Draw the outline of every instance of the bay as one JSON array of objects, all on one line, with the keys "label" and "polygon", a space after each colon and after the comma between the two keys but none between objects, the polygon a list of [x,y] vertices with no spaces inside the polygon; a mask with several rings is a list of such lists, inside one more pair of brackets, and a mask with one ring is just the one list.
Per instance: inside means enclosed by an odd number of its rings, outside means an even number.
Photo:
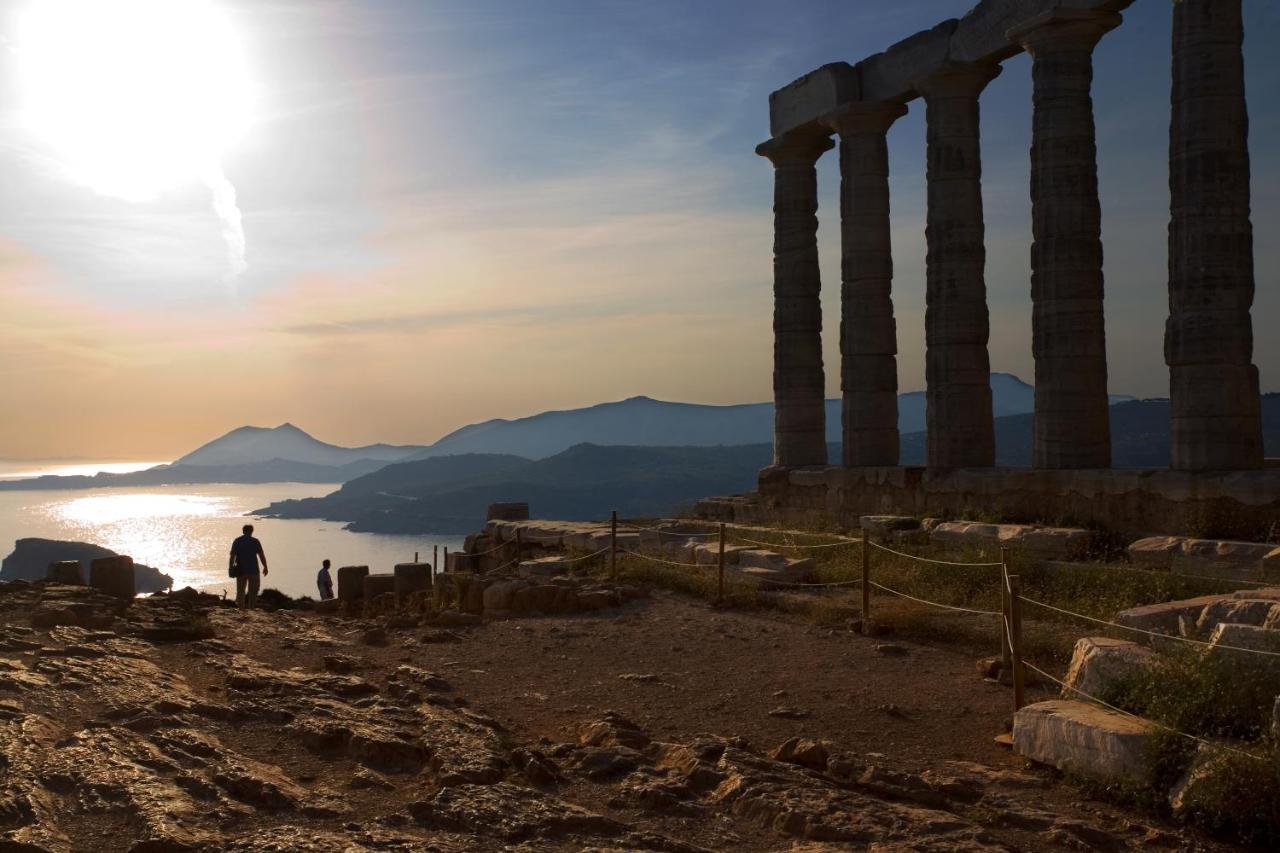
[{"label": "bay", "polygon": [[227,577],[228,549],[244,523],[254,523],[256,536],[262,541],[271,570],[262,587],[274,587],[292,596],[315,595],[315,576],[324,558],[331,559],[334,569],[344,565],[368,565],[371,572],[391,572],[395,563],[411,561],[416,552],[423,561],[430,561],[433,546],[458,551],[463,543],[459,536],[362,534],[343,529],[341,521],[256,519],[246,514],[277,500],[320,496],[336,490],[337,484],[273,483],[0,492],[0,554],[9,554],[16,539],[30,537],[93,543],[133,557],[135,561],[157,568],[174,577],[175,589],[189,585],[206,592],[234,594],[234,581]]}]

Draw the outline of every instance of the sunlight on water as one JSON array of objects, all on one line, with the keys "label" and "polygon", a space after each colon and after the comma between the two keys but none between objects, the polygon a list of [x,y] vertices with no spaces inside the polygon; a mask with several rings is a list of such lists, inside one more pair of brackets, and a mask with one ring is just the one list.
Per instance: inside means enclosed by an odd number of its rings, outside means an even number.
[{"label": "sunlight on water", "polygon": [[433,545],[459,551],[462,543],[457,536],[399,536],[352,533],[339,523],[314,520],[276,520],[248,518],[246,514],[275,500],[324,495],[336,486],[275,483],[248,485],[225,484],[56,491],[0,492],[0,557],[8,553],[17,538],[34,537],[99,544],[173,576],[177,588],[189,585],[217,593],[235,588],[227,575],[228,549],[244,523],[253,522],[267,554],[272,571],[263,586],[275,587],[291,595],[314,594],[315,573],[322,559],[330,558],[334,565],[369,565],[373,572],[390,572],[395,563],[411,560],[417,551],[428,561]]}]

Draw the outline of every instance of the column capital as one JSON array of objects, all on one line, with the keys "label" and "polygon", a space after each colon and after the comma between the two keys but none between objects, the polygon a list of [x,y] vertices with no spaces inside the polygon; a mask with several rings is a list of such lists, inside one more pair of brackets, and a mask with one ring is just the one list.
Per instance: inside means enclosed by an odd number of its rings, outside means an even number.
[{"label": "column capital", "polygon": [[886,133],[892,124],[907,113],[908,109],[906,105],[895,102],[872,102],[854,101],[846,104],[826,114],[819,119],[820,123],[843,138],[848,136],[873,133]]},{"label": "column capital", "polygon": [[833,148],[835,144],[825,132],[815,130],[804,132],[793,132],[769,139],[756,147],[755,152],[771,161],[775,168],[783,165],[802,164],[813,165],[822,154]]},{"label": "column capital", "polygon": [[1065,51],[1092,51],[1102,36],[1123,23],[1120,13],[1097,10],[1075,10],[1058,8],[1035,16],[1008,30],[1005,37],[1010,41],[1020,45],[1032,55]]},{"label": "column capital", "polygon": [[912,85],[916,92],[928,100],[937,97],[977,97],[993,79],[999,76],[1003,67],[995,63],[949,63],[926,77],[913,81]]}]

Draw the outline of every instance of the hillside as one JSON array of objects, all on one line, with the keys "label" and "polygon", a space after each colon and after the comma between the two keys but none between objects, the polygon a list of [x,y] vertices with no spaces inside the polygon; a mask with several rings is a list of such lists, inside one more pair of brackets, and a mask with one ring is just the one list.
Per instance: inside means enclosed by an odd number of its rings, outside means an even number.
[{"label": "hillside", "polygon": [[771,445],[702,448],[602,446],[582,444],[543,460],[531,461],[509,456],[476,454],[395,464],[351,482],[325,498],[278,502],[254,514],[282,518],[320,518],[349,522],[353,530],[376,532],[469,532],[483,522],[489,503],[514,500],[529,500],[538,513],[565,519],[598,519],[615,509],[626,515],[661,514],[710,494],[740,493],[754,488],[757,471],[771,461]]}]

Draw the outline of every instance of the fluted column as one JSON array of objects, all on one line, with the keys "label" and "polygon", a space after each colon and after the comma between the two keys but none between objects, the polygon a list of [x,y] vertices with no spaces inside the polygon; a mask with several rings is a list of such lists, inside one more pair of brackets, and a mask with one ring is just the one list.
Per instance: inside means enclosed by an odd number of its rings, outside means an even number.
[{"label": "fluted column", "polygon": [[1024,46],[1033,57],[1034,111],[1031,155],[1033,350],[1035,364],[1034,467],[1056,469],[1105,468],[1111,466],[1102,272],[1101,216],[1097,188],[1096,143],[1091,95],[1092,51],[1099,39],[1121,22],[1117,13],[1058,10],[1040,16],[1010,32],[1009,37]]},{"label": "fluted column", "polygon": [[988,347],[989,321],[985,283],[985,252],[980,149],[979,95],[1000,72],[999,65],[955,65],[914,85],[926,102],[927,140],[927,211],[926,366],[927,465],[931,468],[990,467],[996,462]]},{"label": "fluted column", "polygon": [[1261,468],[1263,460],[1258,371],[1252,362],[1252,323],[1250,311],[1255,290],[1250,212],[1250,174],[1247,113],[1243,73],[1241,0],[1174,0],[1172,112],[1170,135],[1169,317],[1165,336],[1165,357],[1170,370],[1172,468],[1186,470]]},{"label": "fluted column", "polygon": [[896,466],[899,460],[896,347],[896,329],[891,292],[893,273],[886,133],[893,122],[907,112],[904,105],[889,103],[854,103],[827,117],[824,122],[840,136],[842,270],[840,350],[841,360],[843,465],[851,467]]},{"label": "fluted column", "polygon": [[817,239],[817,188],[815,164],[818,158],[835,144],[825,135],[814,133],[772,139],[757,147],[757,153],[768,158],[775,168],[774,218],[774,339],[775,465],[790,467],[826,465],[825,394],[821,332],[820,278]]}]

